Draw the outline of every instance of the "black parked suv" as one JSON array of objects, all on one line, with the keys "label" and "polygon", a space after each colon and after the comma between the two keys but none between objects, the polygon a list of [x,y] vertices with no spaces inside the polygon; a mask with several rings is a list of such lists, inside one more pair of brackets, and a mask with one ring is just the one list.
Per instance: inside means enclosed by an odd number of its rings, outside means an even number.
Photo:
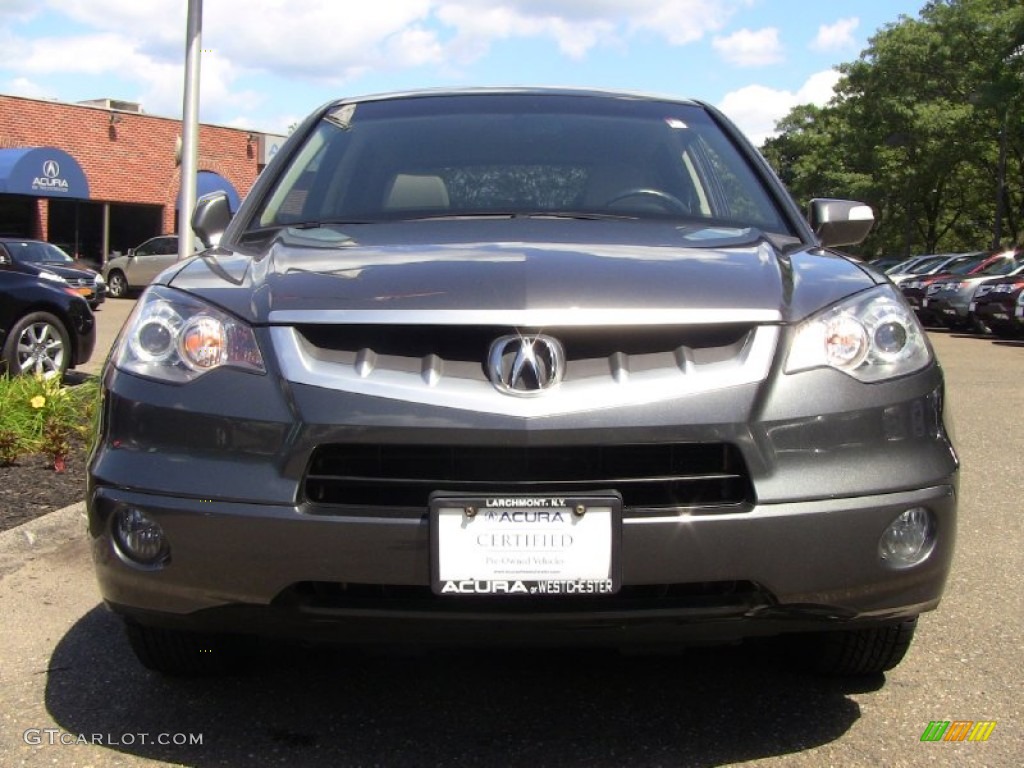
[{"label": "black parked suv", "polygon": [[95,325],[94,316],[85,300],[75,288],[47,277],[26,273],[0,261],[0,375],[32,374],[48,378],[62,376],[69,368],[89,362],[95,343]]},{"label": "black parked suv", "polygon": [[989,330],[997,336],[1008,338],[1020,337],[1024,332],[1024,265],[1009,275],[990,279],[977,286],[972,297],[969,307],[970,315],[980,328]]},{"label": "black parked suv", "polygon": [[504,89],[415,93],[333,101],[302,123],[260,177],[233,220],[222,193],[202,198],[191,222],[210,249],[165,271],[141,296],[104,371],[101,429],[89,466],[88,508],[96,571],[106,604],[124,618],[133,649],[146,666],[172,674],[202,672],[239,658],[231,649],[239,636],[277,632],[316,640],[560,645],[707,642],[792,632],[806,662],[830,674],[876,674],[897,665],[910,644],[918,615],[937,607],[950,568],[956,524],[958,460],[945,427],[943,374],[915,315],[885,276],[832,248],[863,239],[873,221],[868,206],[841,200],[814,200],[805,220],[760,155],[725,117],[705,103],[592,91]]},{"label": "black parked suv", "polygon": [[40,240],[11,237],[2,237],[0,241],[0,266],[32,275],[39,275],[47,279],[59,278],[55,282],[62,282],[72,287],[76,293],[84,297],[92,308],[96,308],[104,301],[106,294],[106,286],[103,277],[96,271],[74,259],[56,245]]}]

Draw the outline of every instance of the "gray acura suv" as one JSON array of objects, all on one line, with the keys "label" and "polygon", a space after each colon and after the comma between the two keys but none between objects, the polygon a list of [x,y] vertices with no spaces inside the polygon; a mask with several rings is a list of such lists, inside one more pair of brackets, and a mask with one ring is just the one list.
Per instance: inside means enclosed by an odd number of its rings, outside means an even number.
[{"label": "gray acura suv", "polygon": [[846,200],[814,199],[804,219],[761,156],[726,118],[706,103],[627,94],[553,89],[487,89],[386,95],[329,102],[300,124],[232,218],[222,194],[201,198],[191,222],[209,249],[166,270],[141,296],[104,369],[100,431],[89,464],[88,512],[96,571],[105,603],[122,618],[140,662],[166,674],[195,674],[229,667],[247,637],[270,634],[326,641],[584,645],[721,642],[787,633],[800,658],[825,674],[879,674],[901,661],[921,613],[937,607],[949,571],[955,536],[958,460],[945,425],[943,374],[912,311],[886,277],[831,248],[862,240],[873,222],[870,207]]}]

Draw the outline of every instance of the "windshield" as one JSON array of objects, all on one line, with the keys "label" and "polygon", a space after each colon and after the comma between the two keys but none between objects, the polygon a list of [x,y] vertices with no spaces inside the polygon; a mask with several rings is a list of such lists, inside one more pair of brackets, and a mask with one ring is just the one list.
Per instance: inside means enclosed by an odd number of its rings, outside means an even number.
[{"label": "windshield", "polygon": [[60,248],[49,243],[33,241],[6,241],[5,245],[15,262],[23,264],[30,263],[41,264],[45,263],[56,264],[73,264],[74,260]]},{"label": "windshield", "polygon": [[904,271],[911,274],[927,274],[938,268],[942,263],[946,261],[948,257],[944,256],[933,256],[922,260],[907,267]]},{"label": "windshield", "polygon": [[1007,275],[1011,274],[1024,263],[1024,254],[1017,254],[994,262],[978,274],[992,276]]},{"label": "windshield", "polygon": [[944,269],[952,274],[963,275],[969,274],[978,267],[987,256],[987,254],[969,254],[958,258],[947,265]]},{"label": "windshield", "polygon": [[702,107],[669,102],[546,94],[478,94],[469,96],[435,96],[344,105],[327,116],[307,138],[258,211],[252,225],[258,228],[328,222],[366,222],[478,216],[558,216],[699,221],[793,235],[774,201],[742,155]]}]

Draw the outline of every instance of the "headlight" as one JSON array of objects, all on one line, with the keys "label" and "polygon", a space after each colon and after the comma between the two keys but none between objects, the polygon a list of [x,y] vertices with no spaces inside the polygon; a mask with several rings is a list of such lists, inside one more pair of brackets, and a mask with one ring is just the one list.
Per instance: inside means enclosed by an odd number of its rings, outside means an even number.
[{"label": "headlight", "polygon": [[132,373],[169,382],[184,383],[222,366],[231,367],[254,373],[265,373],[265,367],[251,327],[234,317],[192,296],[161,286],[154,286],[144,293],[125,325],[114,358],[116,367]]},{"label": "headlight", "polygon": [[805,320],[797,327],[793,344],[788,355],[785,372],[792,373],[813,368],[829,366],[845,372],[863,382],[877,382],[908,374],[923,368],[932,361],[931,352],[919,323],[892,286],[883,285],[845,300]]},{"label": "headlight", "polygon": [[94,281],[96,286],[102,286],[106,284],[104,279],[102,275],[96,274]]},{"label": "headlight", "polygon": [[42,279],[62,284],[66,284],[67,282],[64,278],[54,273],[50,272],[44,270],[40,272],[38,276]]}]

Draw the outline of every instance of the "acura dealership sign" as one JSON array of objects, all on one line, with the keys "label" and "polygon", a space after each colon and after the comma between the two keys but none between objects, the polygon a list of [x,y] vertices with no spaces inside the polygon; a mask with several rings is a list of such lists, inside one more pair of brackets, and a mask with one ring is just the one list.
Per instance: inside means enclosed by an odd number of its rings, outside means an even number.
[{"label": "acura dealership sign", "polygon": [[60,176],[60,164],[55,160],[50,159],[42,161],[42,175],[34,178],[32,184],[33,191],[42,191],[64,193],[68,193],[70,188],[68,181]]},{"label": "acura dealership sign", "polygon": [[56,147],[27,147],[23,148],[0,149],[0,193],[24,195],[34,197],[61,197],[87,200],[90,196],[89,184],[86,175],[76,159],[66,152]]}]

